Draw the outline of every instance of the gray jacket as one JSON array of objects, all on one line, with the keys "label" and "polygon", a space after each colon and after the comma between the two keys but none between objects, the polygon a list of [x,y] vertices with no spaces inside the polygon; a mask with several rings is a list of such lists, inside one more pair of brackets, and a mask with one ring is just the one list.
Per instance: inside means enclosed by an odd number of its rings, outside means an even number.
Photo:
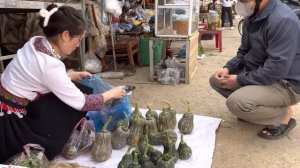
[{"label": "gray jacket", "polygon": [[250,85],[270,85],[282,79],[289,81],[293,85],[292,87],[300,92],[300,21],[293,12],[284,4],[277,0],[270,0],[269,3],[264,10],[259,13],[255,18],[245,18],[241,43],[236,56],[227,62],[226,66],[229,70],[230,74],[238,74],[237,79],[241,86]]}]

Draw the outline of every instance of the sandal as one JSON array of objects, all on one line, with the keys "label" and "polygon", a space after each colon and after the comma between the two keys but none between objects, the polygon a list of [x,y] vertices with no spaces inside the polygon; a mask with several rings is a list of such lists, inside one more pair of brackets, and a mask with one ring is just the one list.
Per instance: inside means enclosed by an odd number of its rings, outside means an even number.
[{"label": "sandal", "polygon": [[243,122],[247,122],[249,121],[239,118],[237,118],[238,121]]},{"label": "sandal", "polygon": [[258,133],[258,136],[265,139],[272,140],[279,139],[287,135],[289,131],[291,131],[297,124],[296,120],[292,118],[291,118],[288,123],[289,124],[281,124],[280,126],[271,128],[269,127],[265,127],[262,131]]}]

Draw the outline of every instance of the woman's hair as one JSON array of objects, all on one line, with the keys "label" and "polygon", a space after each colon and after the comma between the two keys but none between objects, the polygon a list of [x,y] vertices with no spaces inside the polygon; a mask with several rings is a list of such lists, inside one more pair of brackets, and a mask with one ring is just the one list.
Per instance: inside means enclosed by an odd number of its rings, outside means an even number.
[{"label": "woman's hair", "polygon": [[[50,16],[48,24],[44,27],[44,22],[45,18],[41,17],[40,18],[39,24],[43,31],[44,35],[48,38],[54,37],[61,33],[65,31],[69,31],[70,36],[73,37],[79,35],[81,35],[84,31],[85,27],[85,23],[83,18],[80,12],[73,8],[68,6],[60,6],[56,12],[55,12]],[[57,5],[53,4],[50,4],[47,8],[46,10],[49,11],[54,8],[57,8]]]}]

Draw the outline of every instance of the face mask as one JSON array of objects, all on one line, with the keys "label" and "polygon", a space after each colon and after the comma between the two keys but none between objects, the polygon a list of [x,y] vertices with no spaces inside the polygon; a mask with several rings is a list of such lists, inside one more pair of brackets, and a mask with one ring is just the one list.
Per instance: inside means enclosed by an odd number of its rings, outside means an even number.
[{"label": "face mask", "polygon": [[251,8],[254,6],[254,1],[253,1],[246,3],[241,2],[238,0],[237,4],[236,5],[236,11],[238,14],[239,15],[245,17],[251,16],[254,12],[254,9]]}]

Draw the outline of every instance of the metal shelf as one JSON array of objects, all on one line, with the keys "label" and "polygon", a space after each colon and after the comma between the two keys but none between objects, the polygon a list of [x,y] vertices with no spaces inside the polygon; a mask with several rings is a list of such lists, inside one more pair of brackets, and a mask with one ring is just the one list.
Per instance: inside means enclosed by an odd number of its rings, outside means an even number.
[{"label": "metal shelf", "polygon": [[168,4],[164,5],[158,5],[158,7],[156,8],[161,9],[170,9],[168,8],[177,9],[183,9],[181,8],[185,9],[189,9],[189,4],[179,4],[181,5],[177,4],[179,5],[173,4]]},{"label": "metal shelf", "polygon": [[[5,4],[4,0],[0,0],[0,8],[4,8],[27,9],[40,9],[45,8],[52,2],[48,2],[32,1],[28,1],[20,0],[12,1],[12,3],[10,4]],[[78,10],[82,10],[82,4],[80,3],[74,4],[76,3],[54,3],[57,4],[59,6],[66,6],[64,5],[70,6]]]}]

